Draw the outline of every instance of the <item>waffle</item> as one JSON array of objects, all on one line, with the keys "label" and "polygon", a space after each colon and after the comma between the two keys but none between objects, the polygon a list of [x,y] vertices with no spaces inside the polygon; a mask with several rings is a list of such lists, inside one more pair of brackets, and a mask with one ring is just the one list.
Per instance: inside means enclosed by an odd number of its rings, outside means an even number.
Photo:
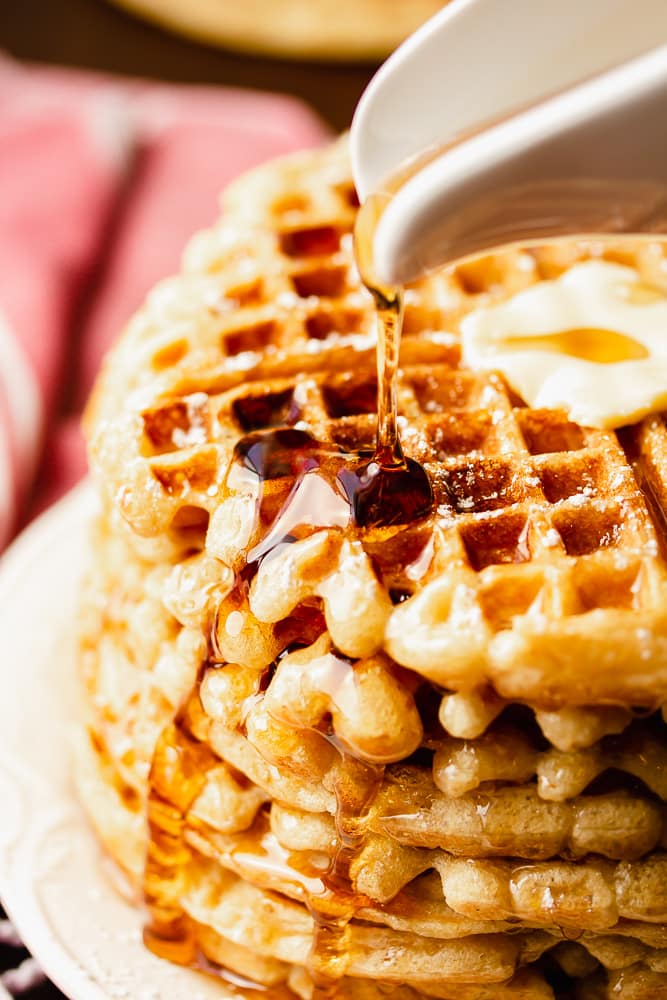
[{"label": "waffle", "polygon": [[450,738],[436,741],[433,768],[434,782],[445,795],[456,798],[489,782],[510,782],[519,784],[537,777],[537,795],[544,800],[560,802],[578,795],[605,770],[613,768],[635,776],[663,801],[667,799],[667,771],[665,767],[665,745],[658,732],[654,736],[645,725],[632,725],[619,737],[607,737],[587,749],[565,752],[554,749],[540,750],[521,728],[499,727],[474,742]]},{"label": "waffle", "polygon": [[617,433],[579,426],[561,412],[527,408],[494,372],[471,372],[461,364],[458,325],[463,316],[594,257],[634,268],[653,296],[664,282],[665,254],[660,243],[568,244],[499,253],[433,275],[407,290],[398,397],[401,437],[406,454],[424,465],[434,490],[434,508],[428,517],[366,529],[353,528],[325,471],[372,449],[377,415],[373,310],[353,266],[351,236],[356,207],[343,144],[262,167],[227,190],[222,221],[190,242],[181,275],[155,288],[107,361],[86,415],[91,464],[101,503],[81,621],[81,660],[87,716],[76,754],[79,791],[101,839],[148,907],[147,944],[159,954],[283,998],[534,1000],[562,997],[650,1000],[667,995],[667,734],[662,708],[667,700],[667,616],[663,515],[667,477],[667,431],[660,415]]}]

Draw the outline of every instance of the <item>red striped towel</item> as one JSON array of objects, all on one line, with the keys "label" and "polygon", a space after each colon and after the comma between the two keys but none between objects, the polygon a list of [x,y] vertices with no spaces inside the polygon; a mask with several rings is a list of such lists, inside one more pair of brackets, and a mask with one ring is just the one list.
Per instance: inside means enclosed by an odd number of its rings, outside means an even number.
[{"label": "red striped towel", "polygon": [[74,483],[85,468],[77,414],[85,400],[104,351],[154,282],[175,270],[188,235],[215,219],[219,191],[237,174],[269,157],[322,142],[327,133],[320,120],[301,103],[284,96],[210,87],[177,86],[108,78],[79,72],[22,66],[0,57],[0,549],[23,522]]}]

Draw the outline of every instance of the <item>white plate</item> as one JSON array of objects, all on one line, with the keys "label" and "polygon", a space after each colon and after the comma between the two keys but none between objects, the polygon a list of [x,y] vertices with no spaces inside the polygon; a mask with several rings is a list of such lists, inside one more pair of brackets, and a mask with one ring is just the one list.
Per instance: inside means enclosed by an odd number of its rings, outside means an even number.
[{"label": "white plate", "polygon": [[73,1000],[225,1000],[230,994],[220,982],[156,959],[141,943],[141,914],[123,901],[108,879],[100,852],[75,797],[70,776],[68,734],[74,722],[76,695],[74,641],[79,586],[86,559],[87,525],[95,504],[89,485],[78,488],[38,520],[14,544],[0,562],[0,897],[27,945],[52,980]]}]

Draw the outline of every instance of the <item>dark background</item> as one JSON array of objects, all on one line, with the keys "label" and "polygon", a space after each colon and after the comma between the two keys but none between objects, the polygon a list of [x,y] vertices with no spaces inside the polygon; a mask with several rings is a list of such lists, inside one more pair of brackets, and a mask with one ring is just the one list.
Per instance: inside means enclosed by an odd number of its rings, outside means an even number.
[{"label": "dark background", "polygon": [[[288,93],[308,101],[335,130],[343,130],[349,126],[354,108],[375,67],[369,64],[361,65],[291,62],[226,52],[185,40],[135,19],[100,0],[0,0],[0,48],[18,59],[94,69],[100,71],[183,82],[219,84]],[[27,958],[27,951],[0,946],[0,973]],[[55,987],[45,983],[24,995],[25,1000],[55,1000],[63,997]]]},{"label": "dark background", "polygon": [[258,89],[281,91],[306,99],[336,131],[348,128],[357,101],[374,70],[374,65],[301,63],[235,54],[184,40],[138,20],[100,0],[0,0],[0,47],[20,59],[53,63],[182,82],[216,83]]}]

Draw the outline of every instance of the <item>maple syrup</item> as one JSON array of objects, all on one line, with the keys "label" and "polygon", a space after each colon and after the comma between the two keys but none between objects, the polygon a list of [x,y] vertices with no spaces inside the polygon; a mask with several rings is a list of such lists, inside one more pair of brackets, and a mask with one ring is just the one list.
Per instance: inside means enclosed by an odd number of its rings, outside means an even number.
[{"label": "maple syrup", "polygon": [[144,899],[151,917],[144,930],[144,944],[158,956],[183,965],[196,966],[197,948],[191,920],[182,908],[179,889],[180,885],[179,874],[189,858],[189,850],[184,839],[186,816],[189,807],[204,787],[207,771],[217,762],[211,750],[188,735],[178,721],[165,728],[157,744],[150,772],[148,813],[149,827],[149,840],[144,872]]},{"label": "maple syrup", "polygon": [[385,767],[365,762],[339,747],[341,761],[334,787],[336,799],[335,821],[337,837],[328,868],[321,876],[325,891],[320,895],[309,896],[305,901],[314,921],[314,935],[307,968],[314,983],[312,1000],[333,1000],[343,995],[340,991],[340,982],[345,975],[350,958],[349,945],[350,922],[360,908],[370,902],[358,896],[352,889],[350,872],[352,865],[365,846],[369,821],[374,800],[382,785]]},{"label": "maple syrup", "polygon": [[416,462],[403,456],[397,436],[391,451],[393,457],[390,463],[386,453],[346,452],[334,444],[320,442],[305,430],[283,427],[253,433],[242,438],[236,446],[227,484],[233,488],[249,488],[257,503],[257,531],[260,537],[247,553],[247,566],[255,568],[282,545],[304,537],[313,530],[325,527],[349,530],[409,524],[428,515],[432,506],[431,486],[423,468]]}]

